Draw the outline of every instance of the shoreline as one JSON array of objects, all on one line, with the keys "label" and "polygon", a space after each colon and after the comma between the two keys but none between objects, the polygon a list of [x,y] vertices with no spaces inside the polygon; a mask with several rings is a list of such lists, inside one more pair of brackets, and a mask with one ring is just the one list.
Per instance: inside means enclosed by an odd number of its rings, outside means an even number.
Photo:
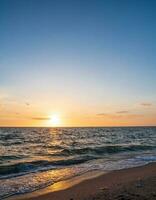
[{"label": "shoreline", "polygon": [[[132,194],[130,199],[135,199],[136,197],[133,193],[140,195],[139,192],[143,193],[147,193],[139,199],[143,199],[143,197],[149,195],[149,194],[154,195],[148,199],[156,199],[156,193],[153,191],[156,185],[156,162],[142,166],[136,167],[126,169],[116,170],[106,173],[102,171],[92,171],[83,175],[76,177],[63,181],[58,182],[46,188],[42,189],[29,193],[8,197],[7,200],[65,200],[81,200],[85,199],[90,200],[95,199],[104,199],[107,195],[107,199],[116,199],[112,196],[120,193],[118,198],[123,200],[127,198],[120,198],[122,195],[130,196],[129,192],[124,192],[126,187],[130,189],[127,190],[133,190]],[[139,197],[137,195],[137,200]],[[148,187],[148,192],[147,190]]]}]

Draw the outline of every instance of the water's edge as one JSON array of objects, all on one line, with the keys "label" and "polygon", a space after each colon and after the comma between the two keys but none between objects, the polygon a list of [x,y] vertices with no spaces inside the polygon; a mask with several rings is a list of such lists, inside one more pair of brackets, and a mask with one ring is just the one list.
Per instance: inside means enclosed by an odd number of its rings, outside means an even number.
[{"label": "water's edge", "polygon": [[34,191],[21,194],[15,194],[11,196],[2,199],[9,200],[17,200],[22,199],[20,200],[27,198],[35,197],[46,194],[53,192],[54,192],[67,189],[73,187],[73,186],[78,184],[86,180],[93,179],[103,175],[110,172],[106,172],[99,170],[94,170],[87,172],[83,174],[75,176],[76,177],[69,178],[65,180],[57,182],[41,189],[38,189]]},{"label": "water's edge", "polygon": [[156,162],[150,162],[150,163],[133,167],[131,167],[115,170],[108,171],[98,170],[93,170],[80,175],[78,175],[74,177],[70,178],[66,180],[60,181],[58,182],[41,189],[38,189],[32,192],[28,192],[23,194],[16,194],[12,196],[3,199],[8,200],[18,200],[27,199],[35,197],[39,197],[39,196],[48,194],[53,192],[62,191],[60,190],[65,190],[81,183],[88,180],[92,179],[97,178],[106,174],[113,172],[121,171],[123,170],[137,168],[147,166],[152,164],[156,164]]}]

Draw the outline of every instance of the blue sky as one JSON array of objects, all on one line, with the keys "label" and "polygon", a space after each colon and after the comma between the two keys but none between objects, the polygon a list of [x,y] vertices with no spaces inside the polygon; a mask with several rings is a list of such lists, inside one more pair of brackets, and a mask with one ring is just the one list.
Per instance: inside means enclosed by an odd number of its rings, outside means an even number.
[{"label": "blue sky", "polygon": [[[78,105],[80,111],[85,109],[85,113],[103,113],[108,105],[113,107],[114,111],[126,108],[132,109],[133,105],[139,104],[146,102],[154,105],[156,101],[156,24],[156,1],[118,0],[102,0],[65,1],[35,0],[0,0],[0,65],[0,92],[5,94],[10,98],[14,98],[21,101],[28,101],[34,104],[38,103],[42,107],[38,99],[45,99],[45,104],[49,105],[52,104],[57,108],[61,107],[63,110],[66,105],[62,106],[61,99],[68,104]],[[69,109],[75,113],[74,107]],[[138,112],[144,112],[143,110]]]}]

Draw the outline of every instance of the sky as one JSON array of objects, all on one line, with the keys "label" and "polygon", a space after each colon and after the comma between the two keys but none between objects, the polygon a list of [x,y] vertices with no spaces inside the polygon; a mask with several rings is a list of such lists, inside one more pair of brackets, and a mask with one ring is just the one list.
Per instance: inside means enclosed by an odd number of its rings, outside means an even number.
[{"label": "sky", "polygon": [[[156,125],[156,12],[156,0],[117,0],[52,0],[0,0],[0,126],[50,126],[54,125],[65,126],[144,126]],[[52,118],[55,116],[60,119],[58,124],[53,123]]]}]

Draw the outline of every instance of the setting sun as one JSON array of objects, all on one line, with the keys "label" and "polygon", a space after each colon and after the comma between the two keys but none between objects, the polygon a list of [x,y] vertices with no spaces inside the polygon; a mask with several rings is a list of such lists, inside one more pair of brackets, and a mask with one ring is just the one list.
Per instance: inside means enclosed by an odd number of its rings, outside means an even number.
[{"label": "setting sun", "polygon": [[61,122],[60,117],[60,116],[56,114],[51,116],[50,117],[50,124],[53,126],[59,126]]}]

